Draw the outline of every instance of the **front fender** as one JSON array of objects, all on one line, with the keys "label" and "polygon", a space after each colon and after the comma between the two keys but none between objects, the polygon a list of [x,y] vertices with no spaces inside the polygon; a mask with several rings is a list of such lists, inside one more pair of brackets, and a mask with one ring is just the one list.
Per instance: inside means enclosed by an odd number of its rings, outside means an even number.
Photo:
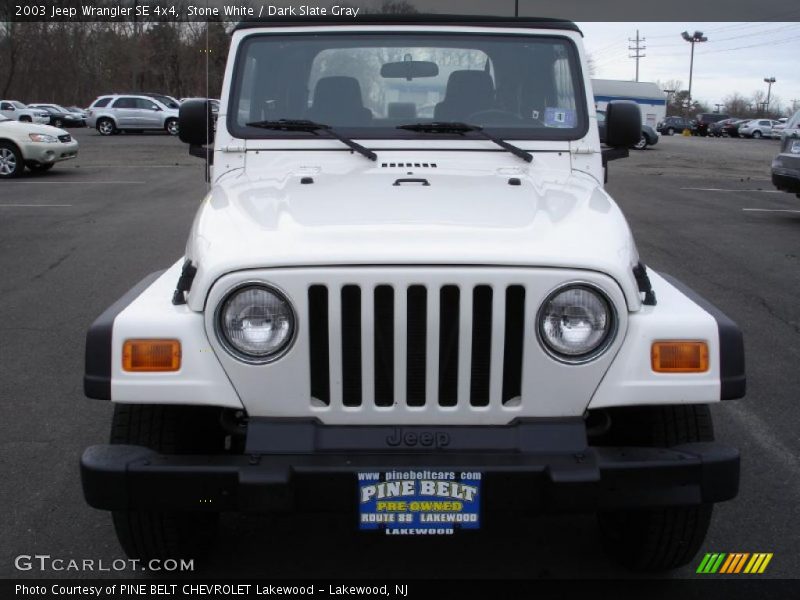
[{"label": "front fender", "polygon": [[[171,299],[184,262],[182,258],[167,270],[151,274],[134,287],[100,316],[89,329],[86,342],[86,367],[84,379],[84,389],[87,396],[121,403],[206,405],[242,409],[241,402],[206,338],[203,314],[192,311],[185,305],[173,305]],[[122,349],[125,339],[160,338],[178,339],[181,343],[181,368],[176,372],[130,373],[122,369]]]},{"label": "front fender", "polygon": [[[593,409],[617,406],[667,404],[694,404],[741,398],[745,393],[744,349],[742,335],[737,325],[719,310],[692,290],[674,278],[647,270],[658,299],[656,306],[642,306],[641,310],[629,315],[626,340],[593,396],[588,408]],[[655,373],[651,366],[651,345],[657,340],[695,340],[708,342],[710,362],[708,371],[701,373]]]}]

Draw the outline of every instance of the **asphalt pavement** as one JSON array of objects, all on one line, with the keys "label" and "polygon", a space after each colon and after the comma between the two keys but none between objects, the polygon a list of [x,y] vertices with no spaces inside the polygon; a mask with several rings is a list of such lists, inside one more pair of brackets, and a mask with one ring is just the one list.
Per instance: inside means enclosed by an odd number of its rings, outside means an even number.
[{"label": "asphalt pavement", "polygon": [[[201,163],[176,139],[161,134],[100,137],[93,131],[72,130],[81,143],[80,159],[46,173],[0,183],[0,476],[0,577],[82,577],[92,573],[17,571],[13,559],[22,554],[110,561],[125,557],[116,542],[109,515],[83,504],[77,461],[84,447],[107,440],[111,411],[109,403],[84,398],[82,391],[84,338],[87,327],[104,309],[149,272],[166,267],[181,256],[196,207],[205,192]],[[610,165],[609,189],[629,218],[642,258],[650,267],[681,279],[737,320],[746,338],[748,397],[712,407],[718,439],[741,447],[742,487],[737,499],[717,506],[703,552],[774,552],[766,577],[800,577],[800,433],[800,368],[800,198],[772,190],[768,166],[779,145],[774,141],[685,138],[676,136]],[[628,575],[604,557],[592,516],[500,516],[483,532],[446,539],[394,539],[357,533],[350,520],[326,514],[258,517],[226,515],[217,554],[195,562],[197,575],[287,577],[624,577]],[[677,570],[673,577],[694,577],[694,567]],[[125,571],[102,576],[149,576],[138,572]]]}]

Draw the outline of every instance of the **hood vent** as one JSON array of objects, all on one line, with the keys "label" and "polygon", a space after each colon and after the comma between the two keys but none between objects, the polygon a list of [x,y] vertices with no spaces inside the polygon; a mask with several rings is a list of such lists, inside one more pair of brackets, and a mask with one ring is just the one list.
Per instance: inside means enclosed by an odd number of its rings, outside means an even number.
[{"label": "hood vent", "polygon": [[423,163],[417,162],[413,163],[409,162],[385,162],[381,164],[381,168],[437,168],[437,163],[421,162]]}]

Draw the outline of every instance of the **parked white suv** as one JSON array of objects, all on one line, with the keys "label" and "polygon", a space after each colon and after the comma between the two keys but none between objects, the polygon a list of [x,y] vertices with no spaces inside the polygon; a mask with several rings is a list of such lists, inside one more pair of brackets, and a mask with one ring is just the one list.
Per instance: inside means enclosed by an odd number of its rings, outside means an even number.
[{"label": "parked white suv", "polygon": [[30,108],[23,103],[15,100],[0,100],[0,114],[6,118],[23,122],[30,122],[40,124],[48,124],[50,120],[50,116],[48,112],[41,109]]},{"label": "parked white suv", "polygon": [[642,265],[631,230],[603,183],[607,161],[625,156],[642,133],[640,109],[631,101],[608,103],[603,150],[580,30],[574,23],[542,19],[402,15],[343,21],[256,21],[239,24],[233,35],[215,135],[211,103],[189,99],[180,107],[180,134],[191,154],[208,160],[211,186],[198,211],[182,258],[148,277],[100,316],[87,333],[85,393],[115,403],[111,443],[88,448],[82,456],[82,486],[89,505],[112,511],[117,537],[128,556],[143,558],[195,554],[209,548],[222,511],[270,511],[318,505],[355,512],[364,535],[447,535],[480,528],[485,510],[584,510],[598,513],[602,535],[616,558],[635,570],[660,570],[688,563],[704,542],[713,504],[736,496],[739,479],[739,452],[714,441],[709,406],[745,395],[742,333],[730,319],[679,281]]},{"label": "parked white suv", "polygon": [[126,95],[107,95],[98,97],[88,109],[87,126],[95,128],[102,135],[112,135],[122,131],[164,130],[171,135],[178,135],[178,110],[169,108],[154,98],[143,95]]},{"label": "parked white suv", "polygon": [[16,121],[0,115],[0,178],[12,178],[21,175],[26,167],[33,171],[46,171],[53,167],[55,163],[75,158],[78,152],[78,143],[67,131],[46,125]]}]

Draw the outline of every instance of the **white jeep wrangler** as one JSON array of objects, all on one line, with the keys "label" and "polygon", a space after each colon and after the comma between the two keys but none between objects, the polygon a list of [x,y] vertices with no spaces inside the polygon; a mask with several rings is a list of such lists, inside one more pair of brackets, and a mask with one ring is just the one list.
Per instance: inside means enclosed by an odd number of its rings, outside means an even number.
[{"label": "white jeep wrangler", "polygon": [[210,184],[180,261],[144,280],[98,318],[87,334],[85,394],[116,403],[110,444],[87,448],[81,462],[84,495],[91,506],[112,511],[119,542],[131,557],[159,557],[198,553],[210,544],[222,511],[270,511],[338,504],[357,515],[353,526],[390,535],[469,534],[491,510],[579,510],[596,512],[609,550],[630,569],[659,570],[687,564],[703,543],[714,503],[736,497],[739,475],[739,451],[714,441],[708,405],[745,395],[742,333],[730,319],[676,280],[644,268],[625,218],[604,188],[606,160],[623,156],[640,135],[639,109],[632,103],[609,104],[605,150],[601,148],[581,32],[573,23],[549,20],[403,16],[348,20],[243,22],[233,34],[216,130],[207,100],[186,101],[180,109],[180,135],[194,155],[205,157]]}]

